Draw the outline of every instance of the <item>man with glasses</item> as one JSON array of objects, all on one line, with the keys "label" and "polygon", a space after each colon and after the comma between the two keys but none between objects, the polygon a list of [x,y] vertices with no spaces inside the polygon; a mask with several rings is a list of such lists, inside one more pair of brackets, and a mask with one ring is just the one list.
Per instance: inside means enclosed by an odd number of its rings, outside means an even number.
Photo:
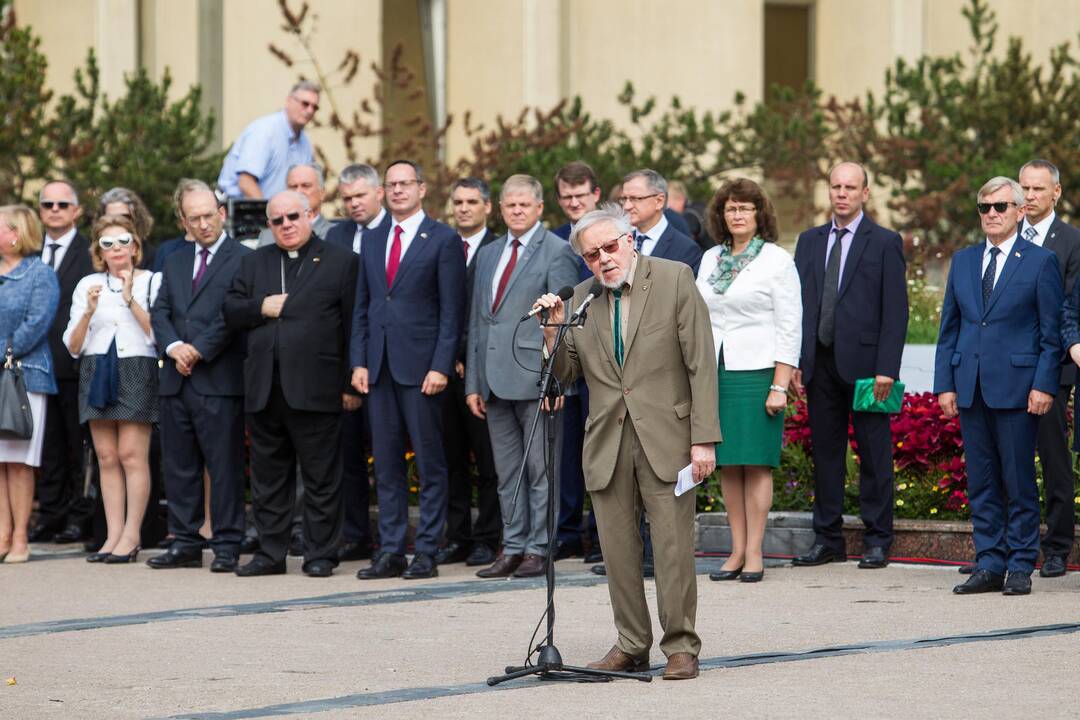
[{"label": "man with glasses", "polygon": [[226,156],[217,184],[221,191],[230,197],[260,199],[269,197],[285,189],[287,170],[294,165],[312,163],[314,159],[311,143],[304,130],[319,108],[320,87],[311,81],[303,80],[295,84],[289,93],[283,110],[257,119],[248,125],[234,143]]},{"label": "man with glasses", "polygon": [[[360,580],[401,576],[411,579],[437,576],[436,552],[446,521],[448,476],[443,448],[442,427],[444,393],[455,363],[465,315],[465,258],[460,237],[453,229],[425,215],[421,203],[427,192],[420,166],[413,162],[401,159],[390,164],[384,173],[384,188],[392,220],[389,232],[373,232],[363,240],[351,342],[352,385],[362,394],[369,394],[369,410],[373,419],[372,435],[379,506],[380,555],[371,566],[358,572]],[[409,490],[405,454],[407,437],[411,441],[420,478],[420,516],[415,539],[415,556],[407,568],[405,556]]]},{"label": "man with glasses", "polygon": [[858,163],[841,162],[829,174],[831,218],[827,224],[802,232],[796,244],[795,261],[802,287],[803,324],[800,366],[792,378],[797,388],[806,387],[813,451],[815,496],[813,508],[814,543],[808,552],[794,559],[795,566],[814,566],[848,559],[842,529],[842,507],[846,479],[849,418],[854,428],[859,459],[860,509],[865,528],[863,557],[858,566],[864,569],[885,568],[893,535],[893,468],[890,423],[888,414],[852,411],[854,388],[857,379],[874,378],[874,396],[881,401],[890,395],[894,381],[898,378],[908,319],[906,272],[901,237],[895,232],[876,225],[863,211],[869,196],[868,175]]},{"label": "man with glasses", "polygon": [[[321,207],[325,198],[325,179],[322,165],[312,162],[293,165],[288,170],[286,177],[286,188],[302,194],[308,199],[309,207],[313,215],[313,219],[311,225],[313,234],[320,239],[326,239],[329,232],[334,224],[321,215]],[[258,237],[258,247],[274,244],[275,240],[271,230],[268,226],[262,230]]]},{"label": "man with glasses", "polygon": [[314,577],[329,577],[338,563],[337,553],[342,531],[341,487],[342,469],[342,414],[348,383],[348,331],[355,295],[357,264],[350,250],[313,237],[307,197],[291,190],[274,195],[267,207],[267,218],[277,243],[244,256],[224,304],[225,321],[231,328],[246,332],[245,402],[252,447],[252,491],[255,520],[260,536],[260,546],[251,562],[236,569],[237,576],[284,574],[295,493],[290,473],[298,461],[304,489],[304,573]]},{"label": "man with glasses", "polygon": [[198,531],[204,523],[204,466],[210,475],[209,500],[213,556],[210,572],[231,572],[236,570],[244,528],[243,341],[225,322],[221,306],[242,258],[251,251],[224,233],[225,209],[219,206],[212,190],[202,182],[190,181],[178,195],[179,213],[186,231],[195,239],[170,256],[164,267],[162,285],[150,316],[156,341],[166,357],[159,373],[160,425],[164,481],[169,510],[169,529],[174,539],[168,550],[146,562],[155,570],[202,566],[203,539]]},{"label": "man with glasses", "polygon": [[623,178],[620,204],[630,217],[634,227],[635,250],[647,256],[669,259],[686,263],[696,274],[703,252],[699,245],[685,233],[679,230],[670,222],[666,213],[668,187],[666,179],[654,170],[643,169],[632,172]]},{"label": "man with glasses", "polygon": [[1006,595],[1027,595],[1031,589],[1030,575],[1039,551],[1039,504],[1034,463],[1039,417],[1050,411],[1060,386],[1061,343],[1060,316],[1065,295],[1057,255],[1018,236],[1018,222],[1024,211],[1024,191],[1015,180],[995,176],[980,189],[975,200],[986,241],[957,252],[952,259],[943,303],[935,364],[934,390],[945,417],[960,417],[968,481],[968,501],[972,512],[976,567],[966,582],[953,588],[955,594],[1002,592]]},{"label": "man with glasses", "polygon": [[39,193],[39,215],[45,230],[41,260],[55,270],[60,286],[60,302],[48,336],[58,388],[56,395],[48,395],[41,472],[36,488],[39,505],[39,518],[29,533],[30,542],[54,541],[67,543],[79,541],[88,535],[94,505],[84,494],[84,432],[78,417],[78,361],[72,359],[61,338],[68,324],[74,288],[82,278],[94,272],[89,251],[90,241],[77,230],[76,223],[82,212],[74,185],[64,180],[48,182]]}]

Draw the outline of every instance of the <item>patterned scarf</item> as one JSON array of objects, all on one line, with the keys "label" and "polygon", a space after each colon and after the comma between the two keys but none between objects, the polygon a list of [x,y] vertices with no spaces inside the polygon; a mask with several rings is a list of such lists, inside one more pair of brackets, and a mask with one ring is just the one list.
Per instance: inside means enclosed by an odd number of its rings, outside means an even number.
[{"label": "patterned scarf", "polygon": [[738,255],[732,255],[730,247],[723,245],[719,255],[716,267],[709,277],[708,282],[716,294],[724,294],[742,270],[757,257],[764,245],[764,239],[756,237],[749,242],[748,248]]}]

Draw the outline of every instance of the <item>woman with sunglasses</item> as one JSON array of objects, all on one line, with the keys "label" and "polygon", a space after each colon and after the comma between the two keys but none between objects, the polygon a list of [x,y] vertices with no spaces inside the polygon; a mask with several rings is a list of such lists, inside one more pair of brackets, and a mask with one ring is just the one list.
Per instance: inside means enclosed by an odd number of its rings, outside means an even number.
[{"label": "woman with sunglasses", "polygon": [[33,420],[33,432],[29,439],[0,439],[0,558],[6,563],[22,563],[29,559],[28,528],[34,493],[34,468],[40,466],[44,433],[47,394],[55,394],[57,390],[48,343],[48,333],[59,302],[60,291],[56,275],[34,255],[42,246],[42,228],[36,215],[24,206],[0,206],[0,359],[10,346],[13,361],[21,367]]},{"label": "woman with sunglasses", "polygon": [[118,215],[104,215],[93,224],[92,262],[98,272],[83,278],[75,289],[69,323],[63,339],[73,357],[81,358],[79,392],[80,422],[89,423],[100,470],[101,487],[108,535],[100,550],[87,558],[88,562],[125,563],[136,561],[140,546],[140,530],[150,492],[149,451],[152,424],[157,421],[157,352],[151,328],[149,311],[160,285],[160,274],[137,269],[142,256],[142,240],[130,218]]}]

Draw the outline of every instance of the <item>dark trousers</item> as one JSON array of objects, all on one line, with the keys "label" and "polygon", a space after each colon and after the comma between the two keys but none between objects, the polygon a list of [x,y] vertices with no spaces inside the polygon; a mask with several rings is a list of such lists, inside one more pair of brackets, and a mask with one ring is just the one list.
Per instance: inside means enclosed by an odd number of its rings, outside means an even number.
[{"label": "dark trousers", "polygon": [[1035,477],[1034,460],[1039,417],[1027,413],[1026,409],[994,409],[987,407],[977,385],[971,407],[959,409],[968,481],[968,495],[972,516],[977,568],[1003,575],[1004,571],[1029,573],[1033,570],[1039,547],[1039,512],[1038,491]]},{"label": "dark trousers", "polygon": [[169,529],[175,538],[173,546],[184,552],[202,547],[202,539],[198,532],[205,519],[203,468],[209,473],[212,538],[210,544],[216,555],[238,555],[244,527],[243,418],[243,397],[201,396],[186,380],[177,395],[160,397],[160,427],[165,494],[168,500]]},{"label": "dark trousers", "polygon": [[[464,381],[455,374],[450,378],[444,403],[444,450],[448,474],[448,502],[446,526],[447,541],[466,545],[478,543],[497,549],[500,541],[501,517],[497,485],[498,480],[486,421],[475,416],[466,406],[464,396]],[[475,480],[477,495],[477,517],[474,524],[472,517],[473,476],[470,467],[470,451],[475,459],[477,474]]]},{"label": "dark trousers", "polygon": [[[583,380],[576,383],[579,394],[565,397],[563,411],[563,443],[560,461],[560,498],[557,540],[558,544],[568,544],[576,546],[581,544],[584,503],[586,494],[582,466],[584,424],[589,412],[587,388]],[[599,548],[599,540],[594,512],[590,511],[588,518],[587,532],[593,548]]]},{"label": "dark trousers", "polygon": [[1037,442],[1039,458],[1043,473],[1045,500],[1045,519],[1047,530],[1041,541],[1043,556],[1068,556],[1073,545],[1075,528],[1075,482],[1073,468],[1073,459],[1068,443],[1067,414],[1068,400],[1073,387],[1064,385],[1059,388],[1050,411],[1038,419]]},{"label": "dark trousers", "polygon": [[846,551],[842,531],[842,513],[845,483],[849,417],[854,428],[860,467],[860,514],[865,527],[864,542],[866,547],[880,547],[889,550],[893,536],[893,513],[894,479],[890,423],[888,414],[852,412],[854,385],[847,383],[838,373],[832,349],[818,345],[815,360],[815,370],[807,388],[807,402],[813,451],[815,494],[813,509],[813,522],[816,542],[839,552]]},{"label": "dark trousers", "polygon": [[305,562],[326,558],[337,565],[336,552],[342,533],[343,511],[341,492],[342,468],[341,433],[341,411],[328,413],[297,410],[289,407],[278,382],[274,381],[265,409],[248,415],[252,452],[252,487],[254,518],[260,537],[260,546],[256,555],[275,563],[284,561],[288,549],[296,486],[289,473],[299,460],[304,488],[304,514],[303,529]]},{"label": "dark trousers", "polygon": [[367,462],[368,456],[367,449],[370,445],[370,434],[366,399],[359,410],[342,412],[343,489],[344,513],[344,541],[367,545],[371,544],[371,529],[369,505],[370,487]]},{"label": "dark trousers", "polygon": [[419,498],[420,517],[416,532],[415,552],[435,555],[446,522],[448,477],[442,438],[443,403],[447,397],[445,392],[432,396],[422,394],[419,386],[398,384],[392,379],[387,359],[377,381],[370,386],[369,401],[379,514],[378,521],[381,552],[405,555],[408,524],[408,498],[409,492],[405,453],[407,436],[411,441],[420,478]]},{"label": "dark trousers", "polygon": [[88,439],[88,435],[80,425],[78,413],[78,379],[58,379],[58,394],[47,396],[47,405],[40,476],[36,485],[39,508],[38,522],[55,531],[63,530],[67,525],[79,525],[85,533],[89,528],[93,510],[93,501],[84,496],[84,438]]}]

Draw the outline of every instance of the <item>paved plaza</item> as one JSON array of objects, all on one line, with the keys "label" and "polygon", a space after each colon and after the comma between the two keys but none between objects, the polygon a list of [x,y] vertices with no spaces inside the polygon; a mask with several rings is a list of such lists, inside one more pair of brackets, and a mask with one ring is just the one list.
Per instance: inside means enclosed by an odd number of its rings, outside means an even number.
[{"label": "paved plaza", "polygon": [[[1035,578],[1033,595],[954,597],[949,589],[962,579],[953,568],[899,565],[876,571],[857,570],[854,562],[809,569],[770,564],[762,584],[714,583],[699,575],[698,629],[703,640],[701,677],[689,682],[664,682],[658,677],[665,658],[653,648],[654,681],[593,684],[518,680],[490,689],[484,679],[521,662],[544,605],[543,580],[478,580],[463,564],[443,567],[437,580],[359,582],[353,575],[364,563],[344,563],[330,580],[303,577],[297,559],[290,559],[288,576],[243,579],[196,570],[153,571],[142,564],[123,566],[89,565],[77,554],[38,555],[26,566],[0,566],[0,718],[256,718],[261,717],[372,718],[650,717],[889,718],[981,716],[1077,717],[1074,680],[1080,663],[1080,573],[1053,580]],[[604,654],[615,638],[605,584],[577,559],[558,562],[556,643],[567,663],[583,664]],[[701,558],[699,572],[717,568],[719,559]],[[650,603],[655,607],[655,586],[647,582]]]}]

